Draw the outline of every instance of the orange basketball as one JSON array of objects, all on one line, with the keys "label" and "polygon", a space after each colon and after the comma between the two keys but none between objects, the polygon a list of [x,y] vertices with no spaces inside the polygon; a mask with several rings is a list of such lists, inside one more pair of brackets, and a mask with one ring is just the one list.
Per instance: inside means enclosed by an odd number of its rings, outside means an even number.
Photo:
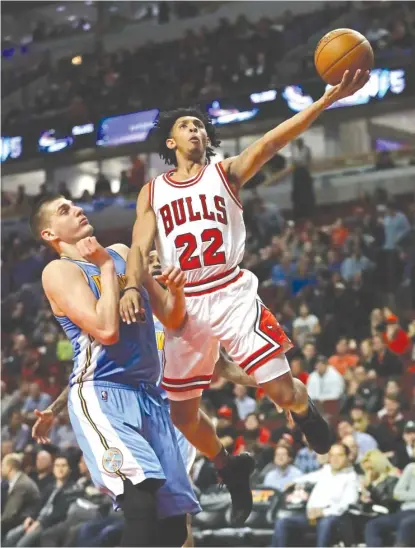
[{"label": "orange basketball", "polygon": [[351,29],[344,28],[331,31],[324,36],[319,42],[315,50],[314,59],[315,66],[322,79],[327,83],[333,85],[337,85],[341,80],[345,71],[350,70],[353,74],[357,69],[365,70],[369,70],[373,67],[374,61],[374,56],[372,48],[368,40],[360,33]]}]

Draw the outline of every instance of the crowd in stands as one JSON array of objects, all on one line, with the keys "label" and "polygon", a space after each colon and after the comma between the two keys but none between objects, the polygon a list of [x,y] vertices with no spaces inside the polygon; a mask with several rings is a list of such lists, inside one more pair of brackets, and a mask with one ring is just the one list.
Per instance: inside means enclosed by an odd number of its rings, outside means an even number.
[{"label": "crowd in stands", "polygon": [[[396,293],[407,288],[414,276],[415,262],[413,240],[415,220],[413,203],[406,203],[403,209],[392,201],[362,203],[332,222],[323,222],[321,211],[313,220],[286,221],[273,204],[265,204],[254,191],[244,208],[248,237],[244,265],[258,275],[261,295],[296,344],[289,357],[294,375],[307,384],[310,395],[323,410],[333,426],[335,444],[326,457],[316,456],[307,446],[299,430],[274,408],[261,392],[215,379],[204,395],[203,406],[217,426],[223,445],[234,454],[247,450],[253,453],[257,462],[252,485],[269,489],[281,497],[281,505],[301,503],[295,513],[280,513],[273,524],[271,546],[295,546],[299,535],[315,531],[317,547],[341,540],[347,545],[365,542],[367,546],[397,545],[410,547],[415,529],[415,434],[414,409],[415,337],[414,294],[402,307],[395,304]],[[61,413],[51,432],[52,445],[38,446],[31,437],[35,409],[44,410],[65,386],[71,367],[72,348],[54,319],[39,283],[42,268],[53,256],[52,251],[12,234],[2,244],[2,382],[1,387],[2,441],[2,539],[4,546],[115,546],[122,527],[122,516],[113,512],[109,499],[95,491],[80,455],[66,412]],[[201,493],[216,489],[217,478],[210,462],[199,454],[192,472],[192,480]]]},{"label": "crowd in stands", "polygon": [[[246,91],[258,91],[286,83],[286,66],[280,62],[286,54],[344,13],[351,9],[351,3],[325,3],[322,9],[294,16],[289,9],[274,19],[262,17],[254,24],[241,14],[236,21],[221,20],[218,27],[212,30],[203,27],[199,30],[188,29],[182,39],[158,44],[149,42],[134,50],[124,49],[111,54],[105,52],[81,55],[82,63],[73,65],[69,59],[62,60],[49,71],[44,89],[39,89],[31,100],[31,105],[25,105],[24,115],[18,108],[8,111],[3,122],[8,126],[27,121],[29,114],[35,119],[46,115],[67,112],[81,124],[99,116],[156,106],[166,108],[175,105],[206,101]],[[367,32],[375,48],[391,51],[412,49],[414,43],[414,10],[410,2],[397,8],[393,2],[372,2],[356,14],[354,28]],[[316,75],[311,56],[302,56],[303,62],[294,64],[300,72],[289,77],[309,78]]]}]

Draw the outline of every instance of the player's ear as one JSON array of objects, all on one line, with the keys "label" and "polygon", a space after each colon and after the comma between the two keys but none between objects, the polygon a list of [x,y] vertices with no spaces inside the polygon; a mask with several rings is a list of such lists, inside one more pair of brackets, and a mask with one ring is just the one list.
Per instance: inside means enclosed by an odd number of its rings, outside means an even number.
[{"label": "player's ear", "polygon": [[176,143],[174,139],[172,138],[168,138],[166,141],[166,145],[170,150],[174,150],[176,147]]},{"label": "player's ear", "polygon": [[47,242],[51,242],[56,239],[56,235],[55,234],[50,228],[44,228],[40,233],[41,239],[47,241]]}]

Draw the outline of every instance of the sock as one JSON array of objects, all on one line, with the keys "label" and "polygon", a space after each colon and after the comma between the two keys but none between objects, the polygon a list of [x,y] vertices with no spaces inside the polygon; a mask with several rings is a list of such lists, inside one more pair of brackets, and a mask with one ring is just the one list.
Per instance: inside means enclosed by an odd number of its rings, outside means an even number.
[{"label": "sock", "polygon": [[222,446],[221,450],[219,452],[212,460],[217,469],[220,470],[225,467],[228,462],[229,458],[229,454],[226,449]]}]

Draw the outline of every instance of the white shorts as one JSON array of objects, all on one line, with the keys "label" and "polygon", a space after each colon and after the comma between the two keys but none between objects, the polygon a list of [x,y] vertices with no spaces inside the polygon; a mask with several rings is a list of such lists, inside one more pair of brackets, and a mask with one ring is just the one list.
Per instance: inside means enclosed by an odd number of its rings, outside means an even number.
[{"label": "white shorts", "polygon": [[185,400],[200,396],[205,388],[209,387],[221,345],[225,348],[231,359],[248,374],[254,374],[257,383],[266,382],[288,372],[290,368],[284,354],[288,350],[293,346],[273,315],[265,306],[257,295],[258,280],[250,271],[235,269],[235,275],[226,275],[226,282],[213,288],[205,283],[197,286],[197,293],[186,294],[188,318],[182,329],[177,331],[166,330],[165,349],[166,360],[162,385],[171,400]]}]

